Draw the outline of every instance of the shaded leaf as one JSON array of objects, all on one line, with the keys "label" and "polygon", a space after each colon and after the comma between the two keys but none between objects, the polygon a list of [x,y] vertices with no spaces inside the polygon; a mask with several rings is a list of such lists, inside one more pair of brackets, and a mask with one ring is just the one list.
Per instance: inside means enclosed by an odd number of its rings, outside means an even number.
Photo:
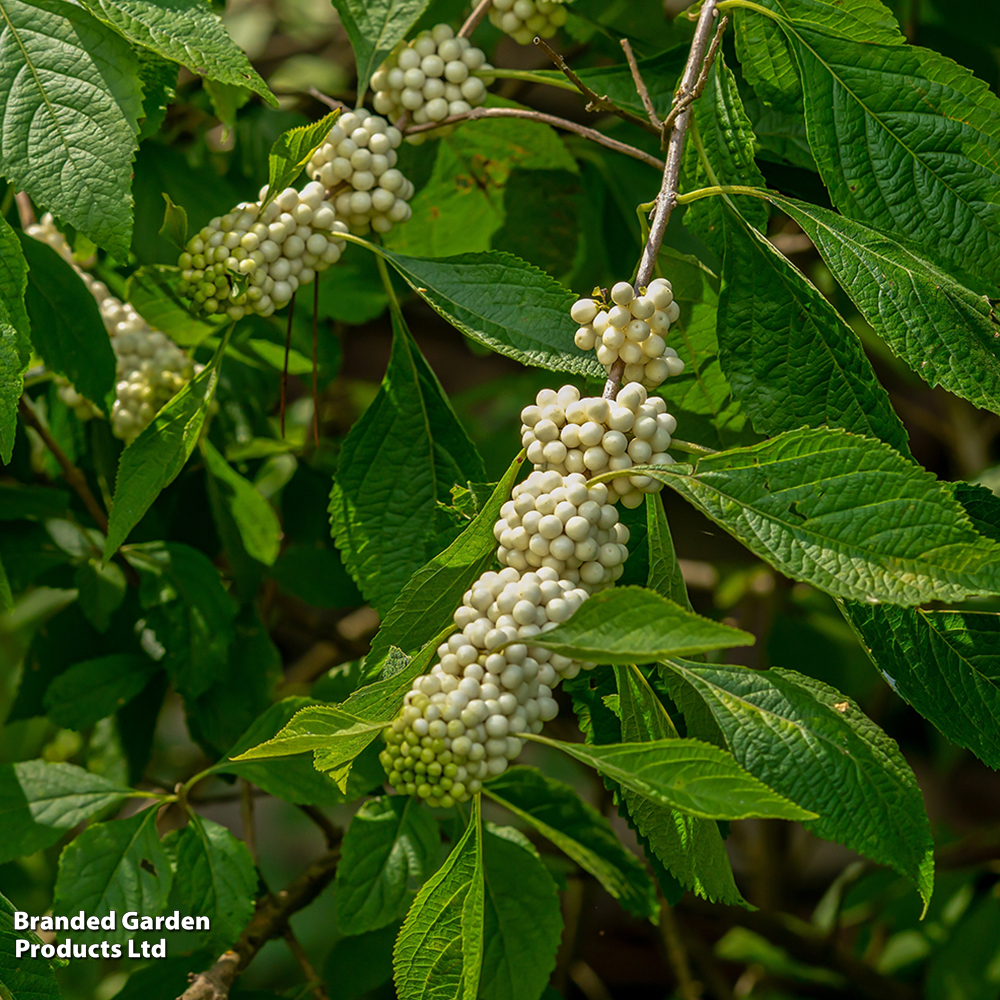
[{"label": "shaded leaf", "polygon": [[82,730],[115,713],[142,691],[158,668],[157,664],[148,657],[128,654],[115,654],[75,664],[52,681],[45,694],[44,701],[47,713],[57,725],[74,730]]},{"label": "shaded leaf", "polygon": [[31,350],[30,327],[24,301],[25,290],[27,285],[27,265],[16,234],[4,218],[0,218],[0,461],[10,463],[16,429],[17,407],[23,388],[23,374],[29,362]]},{"label": "shaded leaf", "polygon": [[325,141],[340,114],[339,108],[315,122],[290,129],[282,133],[273,144],[268,157],[269,176],[267,197],[260,203],[262,210],[298,179],[302,171],[315,152]]},{"label": "shaded leaf", "polygon": [[0,995],[6,1000],[62,1000],[62,995],[48,961],[38,957],[31,957],[30,952],[17,958],[16,945],[19,940],[27,940],[33,945],[42,944],[41,940],[33,931],[15,930],[14,917],[16,909],[4,895],[0,894]]}]

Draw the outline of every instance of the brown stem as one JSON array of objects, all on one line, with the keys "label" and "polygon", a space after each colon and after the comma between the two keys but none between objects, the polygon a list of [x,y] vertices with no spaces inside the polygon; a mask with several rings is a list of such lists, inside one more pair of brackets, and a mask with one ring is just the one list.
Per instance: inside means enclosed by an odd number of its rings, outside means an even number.
[{"label": "brown stem", "polygon": [[534,37],[534,44],[542,49],[546,53],[556,66],[588,100],[587,110],[594,112],[607,112],[632,123],[656,135],[660,135],[660,128],[654,126],[639,116],[617,106],[605,95],[600,95],[587,86],[567,63],[562,55],[557,52],[540,37]]},{"label": "brown stem", "polygon": [[492,0],[480,0],[458,32],[458,37],[469,38],[478,25],[486,15],[492,3]]},{"label": "brown stem", "polygon": [[[647,286],[653,274],[668,222],[676,202],[685,139],[690,119],[691,105],[697,96],[699,81],[706,77],[726,20],[722,20],[714,41],[710,43],[718,0],[704,0],[685,69],[669,115],[663,124],[664,134],[670,129],[670,136],[667,145],[667,157],[660,191],[655,201],[649,234],[639,266],[635,284],[639,288]],[[613,372],[607,380],[603,395],[607,398],[616,398],[621,382],[621,373],[615,378]]]},{"label": "brown stem", "polygon": [[284,937],[287,945],[308,983],[312,984],[311,992],[315,1000],[329,1000],[329,997],[323,985],[321,978],[317,973],[303,947],[290,926],[286,930]]},{"label": "brown stem", "polygon": [[333,848],[342,840],[343,833],[318,807],[310,805],[300,805],[299,809],[324,833],[328,847]]},{"label": "brown stem", "polygon": [[352,109],[346,104],[330,96],[325,94],[314,87],[310,87],[308,93],[316,99],[333,110],[348,111]]},{"label": "brown stem", "polygon": [[19,411],[24,422],[38,433],[45,445],[56,459],[62,471],[63,477],[79,496],[99,529],[106,535],[108,528],[108,518],[90,489],[83,472],[72,463],[55,440],[26,397],[22,396],[19,402]]},{"label": "brown stem", "polygon": [[657,169],[664,169],[664,162],[636,148],[608,137],[599,132],[568,120],[533,110],[514,108],[491,108],[479,107],[460,115],[452,116],[440,121],[411,126],[406,129],[407,135],[428,131],[451,124],[488,118],[519,118],[548,124],[554,127],[573,132],[604,146],[646,163]]},{"label": "brown stem", "polygon": [[290,917],[313,902],[335,877],[340,852],[338,847],[317,860],[283,890],[276,894],[265,896],[258,904],[256,913],[232,949],[221,955],[214,965],[204,972],[190,975],[190,985],[177,1000],[227,1000],[231,986],[267,942],[285,936]]},{"label": "brown stem", "polygon": [[625,54],[639,96],[647,112],[650,123],[658,134],[662,134],[663,126],[657,115],[628,38],[622,38],[620,44]]},{"label": "brown stem", "polygon": [[25,191],[16,192],[15,199],[22,228],[26,230],[28,226],[35,224],[36,219],[30,198]]},{"label": "brown stem", "polygon": [[246,779],[240,778],[240,787],[241,818],[243,839],[255,863],[257,862],[257,854],[254,815],[254,804],[253,787]]}]

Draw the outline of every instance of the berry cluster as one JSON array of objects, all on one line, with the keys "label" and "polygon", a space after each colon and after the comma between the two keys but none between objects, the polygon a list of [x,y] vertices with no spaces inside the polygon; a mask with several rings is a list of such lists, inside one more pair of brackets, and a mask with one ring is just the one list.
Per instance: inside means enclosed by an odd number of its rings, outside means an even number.
[{"label": "berry cluster", "polygon": [[309,183],[300,191],[288,187],[262,210],[267,188],[262,188],[259,202],[239,204],[231,213],[215,218],[189,241],[179,260],[182,276],[179,291],[192,299],[199,309],[209,314],[224,313],[236,321],[252,311],[266,317],[287,304],[299,286],[313,282],[316,274],[338,261],[346,243],[337,237],[348,229],[337,217],[335,207],[326,200],[326,190],[321,183]]},{"label": "berry cluster", "polygon": [[674,300],[670,282],[658,277],[645,289],[636,290],[629,282],[617,282],[610,291],[610,303],[601,298],[586,298],[578,300],[571,308],[571,316],[580,326],[575,336],[575,343],[582,350],[596,349],[597,360],[609,371],[619,358],[625,363],[624,382],[641,382],[646,388],[655,388],[669,377],[681,374],[685,366],[675,350],[666,346],[665,338],[671,325],[679,316],[679,306]]},{"label": "berry cluster", "polygon": [[472,798],[487,778],[501,774],[522,749],[521,733],[536,733],[559,712],[551,690],[562,679],[593,667],[530,645],[531,638],[567,619],[586,599],[589,591],[559,578],[555,570],[547,567],[523,574],[508,566],[499,573],[487,572],[467,591],[453,619],[459,630],[437,649],[439,660],[428,674],[415,679],[398,718],[383,732],[387,748],[379,755],[391,785],[400,793],[420,796],[433,806],[447,807]]},{"label": "berry cluster", "polygon": [[568,14],[562,0],[493,0],[489,14],[492,24],[523,45],[530,44],[536,35],[546,38],[552,37],[560,26],[566,23]]},{"label": "berry cluster", "polygon": [[[112,432],[128,444],[149,424],[159,409],[193,377],[199,367],[163,333],[150,327],[131,305],[112,295],[105,284],[89,275],[73,260],[72,250],[48,213],[40,223],[27,227],[28,234],[49,244],[72,265],[96,300],[116,358],[116,399],[111,412]],[[83,420],[98,415],[100,411],[67,382],[59,387],[60,398]]]},{"label": "berry cluster", "polygon": [[552,568],[563,581],[582,584],[592,590],[608,586],[621,576],[627,555],[628,529],[620,523],[617,508],[609,503],[609,490],[603,483],[589,486],[585,477],[577,472],[564,476],[554,471],[535,471],[512,491],[512,498],[501,509],[501,516],[493,531],[499,543],[498,558],[502,563],[519,571],[540,567]]},{"label": "berry cluster", "polygon": [[[408,113],[415,124],[441,121],[450,116],[463,114],[484,103],[491,78],[472,74],[492,70],[482,51],[472,46],[467,38],[457,36],[448,24],[439,24],[430,31],[423,31],[408,43],[401,43],[372,76],[371,85],[375,93],[373,103],[376,111],[395,121]],[[425,138],[424,132],[408,137],[409,142],[416,144]]]},{"label": "berry cluster", "polygon": [[336,210],[338,218],[344,220],[355,234],[363,235],[371,229],[379,233],[386,233],[397,223],[405,222],[412,216],[408,203],[414,192],[414,186],[395,166],[402,133],[384,119],[360,108],[355,111],[342,114],[322,145],[315,152],[306,167],[308,175],[325,189]]},{"label": "berry cluster", "polygon": [[[669,464],[674,460],[666,451],[676,428],[676,419],[667,412],[665,400],[648,394],[640,383],[629,383],[623,387],[614,401],[599,397],[582,398],[574,386],[563,386],[558,392],[545,388],[537,394],[535,404],[522,409],[522,445],[526,447],[528,459],[536,469],[553,471],[563,476],[581,474],[587,477],[605,472],[626,470],[634,465]],[[613,479],[608,485],[627,508],[641,505],[645,493],[660,492],[663,484],[650,477],[638,475]]]}]

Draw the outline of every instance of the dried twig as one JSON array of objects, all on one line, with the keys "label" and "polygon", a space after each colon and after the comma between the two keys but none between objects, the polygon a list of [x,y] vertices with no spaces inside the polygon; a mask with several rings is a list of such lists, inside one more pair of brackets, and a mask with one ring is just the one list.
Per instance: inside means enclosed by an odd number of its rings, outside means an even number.
[{"label": "dried twig", "polygon": [[311,992],[315,1000],[330,1000],[320,977],[317,973],[303,947],[290,926],[286,930],[284,937],[287,945],[306,979],[307,983],[311,984]]},{"label": "dried twig", "polygon": [[657,133],[662,134],[663,124],[659,119],[651,100],[649,93],[640,71],[634,54],[628,38],[622,38],[620,44],[625,54],[639,96],[647,112],[650,123]]},{"label": "dried twig", "polygon": [[492,0],[480,0],[458,32],[458,37],[462,37],[469,38],[478,25],[486,15],[492,3]]},{"label": "dried twig", "polygon": [[99,529],[106,535],[108,528],[108,518],[90,489],[83,472],[71,462],[40,418],[26,396],[22,396],[19,402],[19,411],[24,422],[38,433],[45,445],[56,459],[62,470],[63,477],[79,496]]},{"label": "dried twig", "polygon": [[15,198],[22,229],[27,229],[28,226],[35,224],[36,220],[30,198],[24,190],[16,193]]},{"label": "dried twig", "polygon": [[406,129],[407,135],[428,131],[451,124],[488,118],[519,118],[548,124],[554,127],[573,132],[604,146],[646,163],[658,169],[664,169],[664,162],[643,151],[608,137],[597,131],[568,120],[533,110],[514,108],[491,108],[479,107],[460,115],[452,116],[440,121],[411,126]]},{"label": "dried twig", "polygon": [[534,44],[544,51],[556,66],[583,95],[588,99],[587,110],[593,112],[607,112],[630,122],[656,135],[660,135],[660,128],[651,124],[641,117],[617,106],[605,95],[601,95],[592,90],[572,69],[561,55],[539,37],[535,37]]},{"label": "dried twig", "polygon": [[[697,98],[699,82],[706,78],[726,21],[722,20],[710,47],[710,38],[719,0],[705,0],[701,10],[684,73],[670,112],[663,125],[664,133],[670,130],[665,167],[660,191],[655,201],[649,234],[636,277],[636,287],[647,286],[652,277],[669,218],[675,205],[684,146],[693,101]],[[612,366],[603,394],[607,398],[615,398],[620,387],[625,365],[620,359]]]},{"label": "dried twig", "polygon": [[256,913],[232,949],[224,953],[211,968],[201,973],[189,975],[190,985],[177,1000],[227,1000],[232,984],[268,941],[285,936],[290,917],[313,902],[334,879],[340,856],[340,849],[334,849],[314,862],[285,889],[274,895],[267,895],[259,902]]}]

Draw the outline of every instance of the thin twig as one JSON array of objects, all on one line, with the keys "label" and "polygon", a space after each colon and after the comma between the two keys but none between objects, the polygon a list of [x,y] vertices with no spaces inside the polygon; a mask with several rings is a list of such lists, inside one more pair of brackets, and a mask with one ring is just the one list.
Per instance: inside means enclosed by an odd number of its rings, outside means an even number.
[{"label": "thin twig", "polygon": [[647,112],[650,123],[658,134],[662,134],[663,125],[659,119],[651,100],[648,90],[640,72],[637,61],[628,38],[622,38],[620,44],[625,54],[639,96]]},{"label": "thin twig", "polygon": [[332,822],[318,807],[310,805],[300,805],[299,809],[322,831],[326,839],[328,847],[335,848],[340,842],[343,836],[343,831]]},{"label": "thin twig", "polygon": [[289,310],[286,329],[286,334],[284,360],[280,389],[280,432],[283,440],[285,436],[285,422],[287,398],[287,386],[289,370],[289,359],[296,292],[293,292],[289,304]]},{"label": "thin twig", "polygon": [[22,396],[19,402],[19,411],[24,422],[38,433],[45,445],[55,458],[60,466],[64,479],[76,492],[84,504],[99,529],[106,535],[108,530],[108,518],[90,489],[83,472],[71,462],[42,421],[26,397]]},{"label": "thin twig", "polygon": [[656,135],[660,135],[660,129],[652,125],[641,117],[617,106],[605,95],[600,95],[587,86],[566,62],[562,55],[557,52],[540,37],[534,37],[534,44],[544,50],[556,66],[588,100],[587,110],[593,112],[607,112],[632,123]]},{"label": "thin twig", "polygon": [[[685,139],[690,119],[691,105],[695,99],[698,83],[707,73],[705,67],[717,48],[717,43],[710,43],[718,0],[704,0],[682,80],[675,96],[671,112],[664,124],[664,131],[671,128],[661,188],[656,200],[648,239],[643,252],[635,282],[637,287],[646,287],[652,277],[669,219],[675,205]],[[602,394],[607,398],[616,398],[625,367],[618,360],[612,368]],[[725,24],[725,17],[719,27],[721,31]],[[716,32],[716,42],[720,36]]]},{"label": "thin twig", "polygon": [[483,20],[492,4],[492,0],[480,0],[458,32],[458,37],[469,38],[479,23]]},{"label": "thin twig", "polygon": [[669,962],[677,981],[677,991],[682,1000],[699,1000],[701,992],[692,975],[686,951],[682,941],[673,909],[662,897],[659,914],[662,938]]},{"label": "thin twig", "polygon": [[204,972],[189,975],[190,985],[177,1000],[227,1000],[233,983],[268,941],[284,937],[290,917],[313,902],[335,877],[340,855],[339,849],[331,851],[311,864],[304,872],[279,893],[265,896],[258,904],[256,913],[231,950],[223,953],[213,966]]},{"label": "thin twig", "polygon": [[256,838],[254,816],[254,803],[253,788],[247,780],[240,777],[240,791],[241,817],[243,840],[256,864],[257,859]]},{"label": "thin twig", "polygon": [[515,108],[491,108],[479,107],[460,115],[452,116],[440,121],[411,126],[406,129],[407,135],[428,131],[451,124],[488,118],[519,118],[548,124],[554,127],[573,132],[604,146],[646,163],[660,170],[664,169],[664,163],[655,157],[636,148],[608,137],[599,132],[565,119],[532,110]]},{"label": "thin twig", "polygon": [[290,926],[286,930],[284,937],[287,945],[306,979],[307,983],[311,984],[311,992],[315,1000],[329,1000],[329,997],[323,985],[321,978],[317,973],[303,947]]},{"label": "thin twig", "polygon": [[352,109],[346,104],[330,96],[325,94],[314,87],[310,87],[308,93],[322,103],[334,110],[348,111]]},{"label": "thin twig", "polygon": [[25,191],[19,191],[15,196],[17,207],[22,229],[27,229],[28,226],[35,224],[36,219],[30,198]]},{"label": "thin twig", "polygon": [[312,386],[313,408],[313,433],[315,446],[319,448],[319,402],[318,379],[318,320],[319,298],[319,283],[320,273],[316,272],[314,283],[312,329]]}]

